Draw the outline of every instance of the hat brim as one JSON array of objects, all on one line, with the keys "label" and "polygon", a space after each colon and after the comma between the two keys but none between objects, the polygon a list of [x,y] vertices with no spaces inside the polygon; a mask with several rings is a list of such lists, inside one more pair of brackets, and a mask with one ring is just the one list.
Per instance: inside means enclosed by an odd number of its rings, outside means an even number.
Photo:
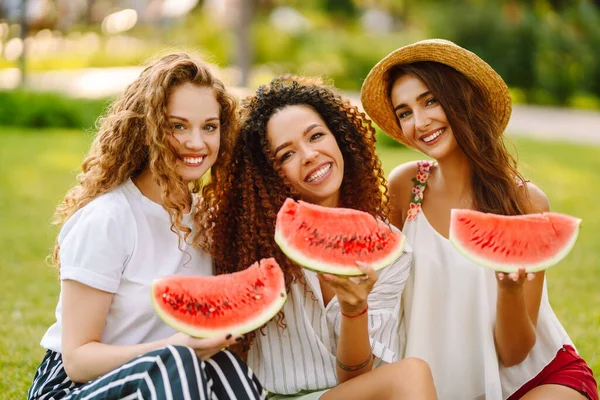
[{"label": "hat brim", "polygon": [[390,70],[395,66],[424,61],[438,62],[449,66],[461,73],[485,93],[491,108],[490,112],[497,118],[500,134],[504,131],[509,121],[512,109],[510,93],[506,84],[497,72],[477,55],[449,41],[440,39],[431,39],[414,43],[400,48],[389,54],[373,67],[363,83],[361,90],[361,102],[364,109],[371,119],[392,138],[410,146],[397,121],[388,91],[390,84]]}]

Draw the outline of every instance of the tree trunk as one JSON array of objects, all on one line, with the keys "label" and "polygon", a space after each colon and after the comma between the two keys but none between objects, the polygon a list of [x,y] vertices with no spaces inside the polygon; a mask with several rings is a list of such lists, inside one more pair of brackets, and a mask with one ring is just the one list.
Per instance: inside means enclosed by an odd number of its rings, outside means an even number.
[{"label": "tree trunk", "polygon": [[238,20],[235,29],[236,44],[234,47],[236,52],[234,56],[235,62],[240,72],[240,80],[239,85],[246,88],[249,84],[249,81],[253,58],[253,51],[251,33],[251,27],[256,5],[256,0],[238,0]]},{"label": "tree trunk", "polygon": [[26,86],[27,80],[26,60],[27,50],[26,45],[27,29],[28,25],[27,20],[27,0],[21,0],[20,21],[20,35],[22,42],[22,52],[19,58],[20,80],[19,85],[22,89]]}]

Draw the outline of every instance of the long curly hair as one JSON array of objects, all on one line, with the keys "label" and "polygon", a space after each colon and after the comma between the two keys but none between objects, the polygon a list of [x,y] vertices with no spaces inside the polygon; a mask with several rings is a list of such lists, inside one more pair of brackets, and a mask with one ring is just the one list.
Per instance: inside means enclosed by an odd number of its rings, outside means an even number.
[{"label": "long curly hair", "polygon": [[234,144],[228,179],[218,191],[222,201],[214,216],[214,229],[212,233],[214,242],[213,253],[216,273],[228,273],[242,270],[261,258],[274,257],[283,269],[288,291],[292,282],[301,278],[301,270],[282,253],[274,240],[276,214],[287,197],[299,198],[283,175],[270,150],[267,135],[267,123],[274,114],[286,107],[296,105],[308,105],[319,114],[335,137],[344,159],[344,175],[341,188],[340,206],[367,212],[375,217],[387,220],[387,193],[384,174],[379,159],[375,153],[375,130],[367,116],[318,79],[297,77],[286,75],[274,79],[269,85],[259,87],[255,95],[247,99],[241,110],[240,132]]},{"label": "long curly hair", "polygon": [[[148,66],[134,82],[128,86],[121,97],[114,101],[97,123],[98,131],[82,164],[82,172],[77,175],[78,184],[68,191],[62,202],[56,209],[54,222],[62,226],[74,213],[99,196],[110,191],[149,168],[161,189],[163,207],[170,215],[172,231],[179,236],[180,249],[183,241],[188,241],[199,247],[209,250],[209,239],[206,228],[208,211],[218,206],[215,188],[224,180],[234,134],[237,132],[236,99],[226,92],[223,83],[214,76],[207,65],[186,53],[174,53],[163,57]],[[210,177],[186,184],[177,173],[177,152],[169,140],[172,130],[168,118],[167,107],[170,96],[174,89],[185,83],[212,88],[220,108],[220,147],[217,160],[210,170]],[[195,203],[195,225],[200,227],[191,239],[192,230],[183,223],[183,214],[190,205],[192,193],[200,193],[201,200]],[[53,264],[59,265],[59,246],[56,240],[52,255]]]},{"label": "long curly hair", "polygon": [[497,119],[491,114],[487,98],[481,89],[469,81],[463,74],[448,66],[440,63],[427,61],[396,66],[390,73],[390,88],[397,79],[404,75],[409,74],[421,80],[439,102],[443,109],[459,146],[467,157],[471,166],[471,179],[475,209],[483,212],[507,215],[519,215],[525,213],[526,203],[529,198],[526,190],[524,195],[518,190],[518,183],[526,181],[517,169],[517,158],[508,151]]}]

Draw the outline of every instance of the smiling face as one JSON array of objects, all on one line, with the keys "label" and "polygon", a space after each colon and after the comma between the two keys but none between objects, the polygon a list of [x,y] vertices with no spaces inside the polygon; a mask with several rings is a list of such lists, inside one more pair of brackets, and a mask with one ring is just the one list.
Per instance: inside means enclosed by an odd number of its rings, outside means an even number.
[{"label": "smiling face", "polygon": [[336,207],[339,203],[340,191],[344,174],[344,161],[335,137],[318,113],[311,107],[304,105],[296,105],[286,107],[275,113],[267,123],[267,133],[270,149],[287,180],[304,201],[325,206]]},{"label": "smiling face", "polygon": [[187,182],[200,179],[216,161],[220,145],[220,109],[213,88],[198,86],[190,83],[186,83],[173,90],[169,98],[167,108],[168,117],[173,133],[171,141],[176,150],[179,157],[177,167],[178,174]]},{"label": "smiling face", "polygon": [[459,148],[442,106],[421,80],[411,74],[405,74],[396,79],[393,83],[390,96],[396,117],[405,136],[412,146],[429,156],[439,160]]}]

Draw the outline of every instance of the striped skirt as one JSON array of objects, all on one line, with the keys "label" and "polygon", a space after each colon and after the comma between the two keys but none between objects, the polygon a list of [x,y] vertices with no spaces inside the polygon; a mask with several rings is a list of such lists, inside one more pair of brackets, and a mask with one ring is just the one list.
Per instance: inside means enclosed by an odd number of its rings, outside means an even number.
[{"label": "striped skirt", "polygon": [[114,370],[87,383],[79,384],[72,382],[68,377],[63,367],[61,354],[49,350],[37,370],[31,387],[28,392],[28,400],[54,399],[154,399],[184,399],[188,400],[203,399],[266,399],[266,392],[252,371],[234,354],[228,351],[222,351],[205,361],[201,361],[192,349],[180,346],[168,346],[140,356]]}]

